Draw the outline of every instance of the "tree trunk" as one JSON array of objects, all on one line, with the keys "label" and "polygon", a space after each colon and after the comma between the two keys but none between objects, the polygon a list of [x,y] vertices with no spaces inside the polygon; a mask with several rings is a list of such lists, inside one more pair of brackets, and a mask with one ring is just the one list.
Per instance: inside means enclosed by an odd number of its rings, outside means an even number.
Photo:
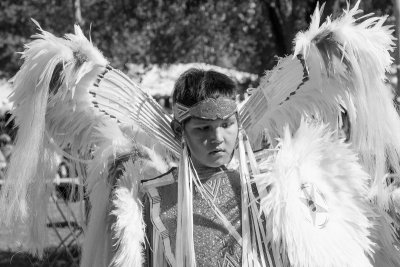
[{"label": "tree trunk", "polygon": [[282,15],[280,11],[279,4],[279,0],[278,2],[274,1],[276,2],[267,3],[266,10],[267,10],[271,25],[271,29],[275,38],[276,50],[278,56],[283,57],[291,53],[291,41],[292,37],[291,34],[290,27],[287,23],[287,18]]}]

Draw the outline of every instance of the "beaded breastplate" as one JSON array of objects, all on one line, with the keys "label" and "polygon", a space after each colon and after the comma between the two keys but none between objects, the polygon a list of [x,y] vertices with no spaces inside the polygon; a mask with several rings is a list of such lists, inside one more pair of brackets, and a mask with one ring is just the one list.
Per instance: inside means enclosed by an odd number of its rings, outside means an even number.
[{"label": "beaded breastplate", "polygon": [[[208,203],[195,188],[193,194],[193,213],[194,233],[193,235],[197,266],[240,266],[241,260],[241,246],[218,219]],[[240,187],[240,180],[239,173],[235,170],[229,169],[225,168],[207,168],[198,170],[199,177],[208,194],[216,205],[226,217],[234,228],[241,234]],[[166,261],[170,266],[174,266],[175,245],[175,241],[177,225],[177,182],[155,188],[155,190],[149,190],[149,196],[151,200],[152,208],[151,215],[154,229],[161,237]],[[176,181],[177,171],[172,174]]]}]

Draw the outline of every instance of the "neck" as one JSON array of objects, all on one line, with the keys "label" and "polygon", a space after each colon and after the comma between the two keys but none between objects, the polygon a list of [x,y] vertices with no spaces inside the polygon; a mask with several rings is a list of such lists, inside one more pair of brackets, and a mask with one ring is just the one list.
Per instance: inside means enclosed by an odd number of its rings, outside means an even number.
[{"label": "neck", "polygon": [[216,167],[212,167],[201,164],[194,159],[192,158],[193,165],[201,181],[205,179],[210,178],[211,175],[221,172],[225,172],[228,170],[232,169],[236,169],[236,162],[235,157],[232,157],[229,163],[227,164]]}]

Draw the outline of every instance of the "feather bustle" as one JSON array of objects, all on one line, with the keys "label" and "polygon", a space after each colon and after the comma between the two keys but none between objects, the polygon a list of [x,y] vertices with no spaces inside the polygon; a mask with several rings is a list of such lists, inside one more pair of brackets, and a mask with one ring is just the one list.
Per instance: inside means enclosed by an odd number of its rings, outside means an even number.
[{"label": "feather bustle", "polygon": [[[282,251],[283,255],[287,255],[291,266],[372,266],[368,255],[372,255],[374,245],[370,238],[373,223],[368,219],[368,215],[373,214],[372,206],[369,202],[367,195],[368,176],[357,162],[357,158],[346,145],[335,139],[329,131],[326,126],[308,124],[303,120],[296,134],[292,137],[287,127],[284,136],[279,145],[280,149],[277,154],[270,173],[259,175],[256,182],[260,188],[266,188],[260,192],[261,207],[267,219],[267,231],[277,251]],[[322,228],[316,227],[312,221],[308,221],[301,197],[301,189],[304,184],[312,185],[323,195],[328,207],[328,221]]]},{"label": "feather bustle", "polygon": [[115,216],[115,222],[112,226],[113,234],[113,238],[117,241],[113,244],[116,251],[111,263],[111,266],[125,267],[132,266],[140,266],[144,263],[143,255],[143,251],[145,239],[145,227],[142,216],[142,207],[138,193],[141,175],[140,170],[141,168],[137,161],[134,164],[131,160],[124,164],[125,173],[118,183],[117,188],[114,192],[113,209],[111,215]]}]

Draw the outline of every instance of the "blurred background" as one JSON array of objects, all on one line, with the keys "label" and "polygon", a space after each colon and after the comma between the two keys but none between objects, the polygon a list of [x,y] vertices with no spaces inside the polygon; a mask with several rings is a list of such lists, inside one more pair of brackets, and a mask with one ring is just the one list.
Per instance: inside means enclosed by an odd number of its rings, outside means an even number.
[{"label": "blurred background", "polygon": [[[30,41],[30,36],[36,32],[36,27],[31,21],[31,17],[39,22],[42,28],[57,35],[62,35],[73,30],[74,23],[80,24],[84,32],[111,62],[114,67],[127,71],[130,63],[139,64],[145,68],[153,64],[161,64],[202,62],[256,74],[261,74],[275,65],[277,56],[281,57],[291,53],[293,38],[298,31],[306,29],[313,11],[318,1],[312,0],[217,1],[205,0],[184,0],[176,1],[154,0],[69,0],[0,0],[0,75],[7,78],[12,76],[20,66],[18,51],[22,51],[24,43]],[[395,23],[394,12],[395,3],[391,0],[365,0],[360,4],[365,13],[389,14],[389,22]],[[327,0],[324,15],[338,15],[347,5],[345,0]],[[350,1],[353,6],[356,1]]]},{"label": "blurred background", "polygon": [[[318,1],[312,0],[264,0],[232,1],[192,0],[30,0],[0,0],[0,185],[11,153],[16,131],[9,119],[9,111],[12,105],[7,98],[12,89],[9,79],[17,72],[22,63],[18,53],[37,31],[36,25],[30,19],[36,19],[43,29],[59,36],[73,32],[74,23],[80,25],[85,35],[99,48],[114,67],[120,69],[149,90],[156,100],[168,110],[171,106],[169,97],[175,80],[182,72],[191,67],[212,68],[225,73],[235,79],[242,91],[249,87],[255,87],[265,71],[273,68],[278,58],[292,53],[292,42],[297,32],[306,30]],[[84,220],[77,195],[79,185],[74,183],[74,170],[69,167],[65,159],[60,158],[60,168],[55,181],[55,193],[52,197],[53,204],[49,212],[49,249],[43,261],[28,255],[24,249],[24,236],[26,232],[22,225],[19,233],[12,233],[7,229],[0,227],[0,266],[77,266],[79,262],[79,246]],[[363,0],[360,5],[365,14],[372,12],[379,15],[388,15],[388,23],[394,25],[394,29],[398,29],[399,0]],[[346,0],[328,0],[325,4],[324,18],[330,14],[334,17],[341,13],[347,6]],[[397,86],[399,52],[397,48],[393,53],[394,63],[388,74],[388,81],[396,92],[400,92]],[[349,4],[353,5],[357,2],[352,0]]]}]

